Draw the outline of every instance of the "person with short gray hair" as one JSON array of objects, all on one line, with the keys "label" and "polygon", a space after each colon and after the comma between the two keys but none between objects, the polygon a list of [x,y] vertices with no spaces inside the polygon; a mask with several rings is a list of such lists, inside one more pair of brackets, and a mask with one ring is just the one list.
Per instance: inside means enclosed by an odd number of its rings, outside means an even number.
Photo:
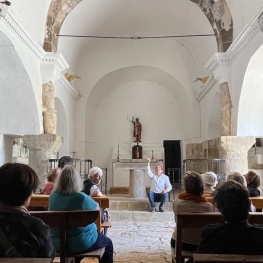
[{"label": "person with short gray hair", "polygon": [[84,180],[83,184],[84,184],[83,192],[90,196],[103,196],[103,195],[100,190],[99,185],[101,182],[101,178],[103,174],[103,173],[102,169],[96,166],[95,166],[90,169],[88,174],[88,178]]}]

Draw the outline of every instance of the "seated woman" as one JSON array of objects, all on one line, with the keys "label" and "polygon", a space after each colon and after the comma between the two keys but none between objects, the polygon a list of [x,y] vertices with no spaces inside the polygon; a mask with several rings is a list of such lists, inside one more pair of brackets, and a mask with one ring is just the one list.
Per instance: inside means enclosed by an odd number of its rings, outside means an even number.
[{"label": "seated woman", "polygon": [[[100,190],[99,186],[101,182],[101,178],[103,174],[102,169],[98,167],[94,166],[89,171],[88,178],[83,182],[84,184],[83,192],[90,196],[95,197],[103,196],[102,192]],[[101,219],[102,223],[110,221],[110,216],[109,212],[106,208],[102,208],[101,216],[102,218]],[[108,228],[104,228],[104,235],[107,235]]]},{"label": "seated woman", "polygon": [[260,185],[260,179],[259,175],[252,171],[249,171],[245,176],[247,184],[247,187],[249,192],[249,196],[251,197],[260,196],[260,190],[259,192],[258,188]]},{"label": "seated woman", "polygon": [[[248,190],[247,185],[246,179],[245,176],[244,176],[237,172],[230,172],[227,176],[227,181],[233,180],[240,183],[244,188]],[[250,208],[249,212],[256,212],[256,208],[255,207],[252,203],[250,199],[249,202],[250,200]]]},{"label": "seated woman", "polygon": [[48,182],[44,185],[43,192],[43,194],[47,195],[51,195],[50,194],[54,187],[54,184],[58,176],[61,171],[61,169],[60,168],[57,168],[50,170],[47,177]]},{"label": "seated woman", "polygon": [[213,172],[207,172],[204,174],[202,174],[202,177],[204,181],[204,191],[203,195],[204,197],[208,197],[212,196],[212,195],[215,190],[214,186],[215,187],[217,183],[217,175]]},{"label": "seated woman", "polygon": [[[82,182],[79,173],[76,168],[72,165],[66,165],[62,170],[60,175],[55,185],[54,189],[51,193],[49,200],[49,210],[54,211],[81,210],[91,210],[98,209],[98,203],[81,191],[82,189]],[[99,262],[102,263],[113,263],[113,245],[111,240],[104,235],[98,232],[95,222],[91,224],[83,227],[73,229],[67,233],[68,235],[67,237],[69,253],[77,253],[93,251],[100,248],[105,247],[105,251],[103,256]],[[59,233],[53,230],[52,238],[53,242],[56,248],[59,250]],[[79,259],[74,262],[80,262],[81,258],[77,258]]]},{"label": "seated woman", "polygon": [[[33,192],[37,189],[39,183],[39,179],[35,171],[25,164],[13,163],[14,164],[8,163],[0,167],[0,226],[4,234],[12,246],[16,249],[17,253],[12,256],[19,257],[42,258],[54,258],[55,254],[55,249],[52,243],[49,227],[40,219],[30,215],[27,209]],[[6,251],[0,241],[0,257],[6,257]],[[4,240],[1,237],[0,240]]]},{"label": "seated woman", "polygon": [[[204,183],[201,175],[194,172],[190,172],[184,176],[184,182],[186,193],[180,193],[177,200],[174,200],[173,207],[175,222],[177,218],[177,214],[182,213],[196,213],[209,212],[213,212],[213,206],[206,198],[202,196],[204,189]],[[195,251],[197,248],[200,241],[200,237],[201,229],[190,228],[183,231],[182,244],[182,250],[191,251]],[[177,231],[175,226],[174,232],[171,239],[172,257],[174,259],[176,254],[175,250],[176,246],[176,233]]]}]

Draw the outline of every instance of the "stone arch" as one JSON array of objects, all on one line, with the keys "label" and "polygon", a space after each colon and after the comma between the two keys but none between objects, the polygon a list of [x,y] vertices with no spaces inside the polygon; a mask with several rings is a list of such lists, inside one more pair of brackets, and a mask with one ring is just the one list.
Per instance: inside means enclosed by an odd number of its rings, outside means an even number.
[{"label": "stone arch", "polygon": [[0,68],[0,93],[1,91],[0,102],[1,107],[0,116],[0,133],[10,135],[22,136],[28,134],[40,134],[40,124],[37,105],[33,87],[31,81],[21,60],[11,41],[4,33],[0,31],[0,55],[1,59]]},{"label": "stone arch", "polygon": [[67,1],[59,0],[52,0],[50,4],[47,16],[45,37],[43,47],[45,51],[50,52],[55,52],[57,51],[58,39],[57,35],[59,34],[61,28],[64,21],[67,16],[81,0],[65,0]]},{"label": "stone arch", "polygon": [[[214,31],[216,37],[218,49],[219,52],[225,52],[231,44],[233,40],[233,22],[231,13],[227,4],[225,0],[209,1],[211,0],[189,0],[199,6],[202,11],[209,21]],[[60,30],[64,21],[67,16],[81,0],[69,0],[65,1],[59,0],[52,0],[50,4],[47,16],[45,37],[43,46],[45,51],[52,52],[57,52],[58,39],[57,35],[59,35]]]},{"label": "stone arch", "polygon": [[218,1],[212,0],[213,1],[207,0],[189,0],[192,2],[198,5],[210,23],[214,31],[216,37],[218,49],[218,52],[225,52],[232,43],[233,39],[233,22],[231,13],[227,4],[225,0],[216,0]]}]

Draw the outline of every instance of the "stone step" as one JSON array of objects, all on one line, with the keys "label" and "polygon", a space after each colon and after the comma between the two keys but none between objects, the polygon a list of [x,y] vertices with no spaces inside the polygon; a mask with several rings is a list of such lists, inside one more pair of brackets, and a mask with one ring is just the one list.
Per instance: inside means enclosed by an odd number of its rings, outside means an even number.
[{"label": "stone step", "polygon": [[[147,198],[142,198],[138,199],[126,197],[122,196],[123,197],[118,196],[120,197],[109,196],[110,202],[110,209],[113,210],[118,210],[125,211],[123,210],[134,211],[150,211],[150,206],[149,202]],[[165,205],[165,210],[168,211],[173,211],[173,202],[171,201],[167,201]],[[159,208],[159,203],[156,203],[156,208]]]},{"label": "stone step", "polygon": [[109,209],[110,214],[111,218],[111,221],[120,221],[139,222],[156,222],[160,221],[165,222],[174,222],[174,213],[171,211],[160,212],[140,211],[117,210],[115,210]]}]

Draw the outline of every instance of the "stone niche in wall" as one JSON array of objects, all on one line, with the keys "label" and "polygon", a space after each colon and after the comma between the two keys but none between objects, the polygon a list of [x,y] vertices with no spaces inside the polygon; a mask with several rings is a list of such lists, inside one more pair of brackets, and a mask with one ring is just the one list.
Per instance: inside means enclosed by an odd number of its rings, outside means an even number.
[{"label": "stone niche in wall", "polygon": [[216,139],[211,139],[213,140],[209,140],[202,142],[204,143],[195,143],[187,144],[186,147],[186,159],[215,159],[219,158],[219,152],[217,144]]},{"label": "stone niche in wall", "polygon": [[[209,140],[205,141],[202,143],[195,143],[187,144],[186,147],[186,159],[218,159],[219,157],[219,152],[217,144],[216,139],[212,139],[214,140]],[[209,161],[208,160],[204,162],[196,161],[191,161],[189,160],[185,168],[188,171],[193,171],[200,172],[202,173],[207,171],[210,170],[208,165]]]}]

